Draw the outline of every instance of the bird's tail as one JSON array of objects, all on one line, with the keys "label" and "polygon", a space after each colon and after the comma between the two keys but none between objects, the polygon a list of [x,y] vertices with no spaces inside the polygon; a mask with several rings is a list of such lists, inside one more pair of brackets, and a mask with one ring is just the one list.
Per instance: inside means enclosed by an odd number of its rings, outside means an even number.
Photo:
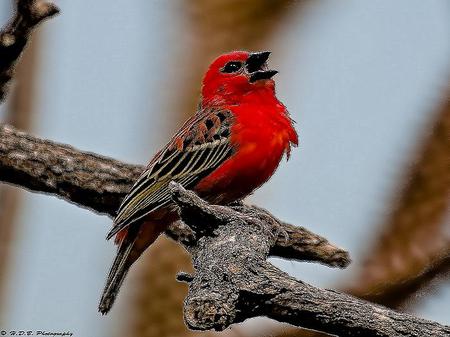
[{"label": "bird's tail", "polygon": [[154,220],[138,224],[134,224],[123,230],[117,234],[118,251],[109,272],[99,305],[98,309],[103,314],[107,314],[113,305],[122,284],[131,266],[139,257],[144,251],[148,247],[157,239],[159,235],[167,226],[167,221],[163,220]]},{"label": "bird's tail", "polygon": [[127,274],[129,269],[133,263],[139,256],[141,252],[136,251],[136,242],[138,235],[140,226],[130,226],[127,230],[127,232],[119,244],[118,251],[108,274],[106,284],[102,294],[98,309],[103,314],[107,314],[113,305],[120,288]]}]

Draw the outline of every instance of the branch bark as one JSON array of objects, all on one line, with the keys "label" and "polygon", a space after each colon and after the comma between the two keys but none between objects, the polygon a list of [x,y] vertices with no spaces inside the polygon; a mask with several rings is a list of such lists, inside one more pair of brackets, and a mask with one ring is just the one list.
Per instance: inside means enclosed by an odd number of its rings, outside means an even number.
[{"label": "branch bark", "polygon": [[9,82],[13,76],[15,64],[20,57],[30,37],[32,30],[41,22],[59,13],[59,9],[53,4],[47,2],[36,0],[17,0],[15,16],[11,20],[0,32],[0,102],[4,100]]},{"label": "branch bark", "polygon": [[291,277],[266,261],[271,249],[276,243],[276,236],[272,236],[273,226],[265,217],[255,213],[251,215],[241,213],[239,207],[227,207],[210,205],[191,192],[185,190],[179,185],[172,183],[171,187],[174,200],[180,208],[182,220],[199,235],[195,245],[187,248],[192,255],[195,271],[195,275],[181,274],[179,279],[189,283],[189,289],[184,308],[185,321],[191,329],[202,330],[222,330],[234,323],[241,322],[251,317],[264,316],[295,325],[341,336],[450,336],[450,327],[391,310],[332,290],[319,289]]},{"label": "branch bark", "polygon": [[[304,229],[283,223],[266,211],[254,206],[238,204],[229,207],[209,205],[191,192],[187,192],[177,185],[171,185],[175,201],[180,205],[182,220],[168,230],[167,234],[182,243],[192,255],[196,271],[195,275],[181,274],[179,278],[190,283],[188,296],[185,301],[185,321],[191,329],[213,329],[222,330],[231,324],[241,322],[248,318],[262,315],[299,326],[347,336],[361,335],[368,336],[446,336],[450,334],[450,328],[439,324],[387,309],[334,291],[319,289],[297,280],[282,272],[266,261],[267,256],[272,255],[293,259],[319,262],[331,266],[345,267],[350,261],[347,253],[331,244],[323,238]],[[142,170],[140,166],[125,164],[109,158],[77,150],[72,147],[37,138],[0,124],[0,180],[35,191],[49,193],[101,213],[113,215],[120,201]]]}]

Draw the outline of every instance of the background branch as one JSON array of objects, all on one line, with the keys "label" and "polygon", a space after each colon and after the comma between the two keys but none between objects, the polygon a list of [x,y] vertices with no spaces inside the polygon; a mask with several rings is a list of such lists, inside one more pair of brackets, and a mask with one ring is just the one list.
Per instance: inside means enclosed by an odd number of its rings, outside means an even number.
[{"label": "background branch", "polygon": [[392,203],[386,223],[382,224],[382,231],[362,266],[354,286],[346,290],[356,296],[391,307],[397,307],[408,305],[409,300],[422,289],[427,287],[430,281],[441,275],[443,280],[447,278],[449,269],[450,239],[448,235],[450,228],[450,222],[445,221],[450,204],[450,174],[449,165],[450,143],[450,85],[446,84],[442,95],[443,101],[433,113],[432,122],[418,148],[416,157],[407,168],[406,178],[398,192],[398,197]]},{"label": "background branch", "polygon": [[30,37],[32,30],[41,22],[59,13],[59,9],[53,4],[47,2],[36,0],[17,0],[16,5],[16,11],[14,16],[11,20],[0,32],[0,102],[4,100],[7,92],[7,86],[13,75],[16,62],[22,53]]},{"label": "background branch", "polygon": [[[22,130],[29,131],[33,129],[36,112],[37,85],[40,75],[38,70],[40,63],[40,48],[39,48],[42,32],[36,31],[33,36],[33,40],[29,42],[28,46],[23,53],[21,60],[16,66],[14,86],[12,86],[10,99],[6,103],[6,107],[4,115],[4,122],[12,125]],[[6,299],[8,293],[7,286],[10,275],[14,268],[12,255],[18,242],[16,234],[21,232],[23,223],[20,218],[24,205],[24,195],[25,191],[4,184],[0,186],[0,238],[2,238],[2,243],[0,246],[0,300],[0,325],[2,325],[1,318],[8,307]]]}]

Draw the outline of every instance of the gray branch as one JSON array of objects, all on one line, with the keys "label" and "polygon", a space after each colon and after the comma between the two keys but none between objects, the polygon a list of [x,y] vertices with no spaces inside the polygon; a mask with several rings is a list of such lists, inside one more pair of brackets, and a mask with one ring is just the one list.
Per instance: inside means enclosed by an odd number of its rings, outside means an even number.
[{"label": "gray branch", "polygon": [[37,0],[17,0],[15,15],[11,20],[0,32],[0,102],[4,100],[9,82],[13,76],[15,65],[23,51],[29,39],[32,30],[41,22],[59,13],[59,9],[53,4]]},{"label": "gray branch", "polygon": [[[209,205],[194,194],[172,184],[174,201],[180,206],[182,221],[177,222],[165,233],[183,244],[192,253],[195,271],[194,275],[180,274],[179,279],[189,282],[189,293],[185,302],[185,321],[190,328],[203,330],[212,329],[220,330],[251,317],[264,316],[295,325],[345,336],[449,336],[450,328],[406,314],[392,311],[334,291],[319,289],[297,280],[282,272],[266,261],[268,255],[292,259],[319,262],[329,266],[346,267],[350,261],[348,253],[333,245],[323,238],[303,228],[284,223],[259,207],[236,204],[227,207]],[[0,180],[34,191],[48,193],[99,213],[113,216],[121,200],[143,168],[94,154],[77,150],[70,146],[40,139],[0,124]]]},{"label": "gray branch", "polygon": [[185,190],[179,185],[172,182],[171,186],[173,198],[180,208],[183,221],[199,234],[195,245],[187,248],[192,255],[195,271],[194,275],[180,274],[179,279],[189,283],[189,292],[185,301],[184,314],[186,323],[191,329],[204,330],[214,329],[222,330],[233,324],[252,317],[263,316],[298,326],[341,336],[418,336],[450,336],[450,327],[391,310],[335,291],[317,288],[293,278],[275,267],[266,260],[277,240],[273,233],[274,227],[262,213],[242,214],[239,208],[210,205],[191,192]]}]

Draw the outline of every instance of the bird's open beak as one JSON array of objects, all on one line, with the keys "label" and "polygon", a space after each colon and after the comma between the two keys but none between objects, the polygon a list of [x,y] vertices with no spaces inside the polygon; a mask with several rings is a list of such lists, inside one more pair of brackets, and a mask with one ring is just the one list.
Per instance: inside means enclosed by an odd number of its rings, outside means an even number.
[{"label": "bird's open beak", "polygon": [[252,83],[259,80],[265,79],[269,79],[279,72],[278,71],[272,70],[268,70],[266,61],[267,61],[271,52],[266,51],[262,52],[257,52],[251,53],[246,62],[246,68],[250,76],[250,82]]}]

